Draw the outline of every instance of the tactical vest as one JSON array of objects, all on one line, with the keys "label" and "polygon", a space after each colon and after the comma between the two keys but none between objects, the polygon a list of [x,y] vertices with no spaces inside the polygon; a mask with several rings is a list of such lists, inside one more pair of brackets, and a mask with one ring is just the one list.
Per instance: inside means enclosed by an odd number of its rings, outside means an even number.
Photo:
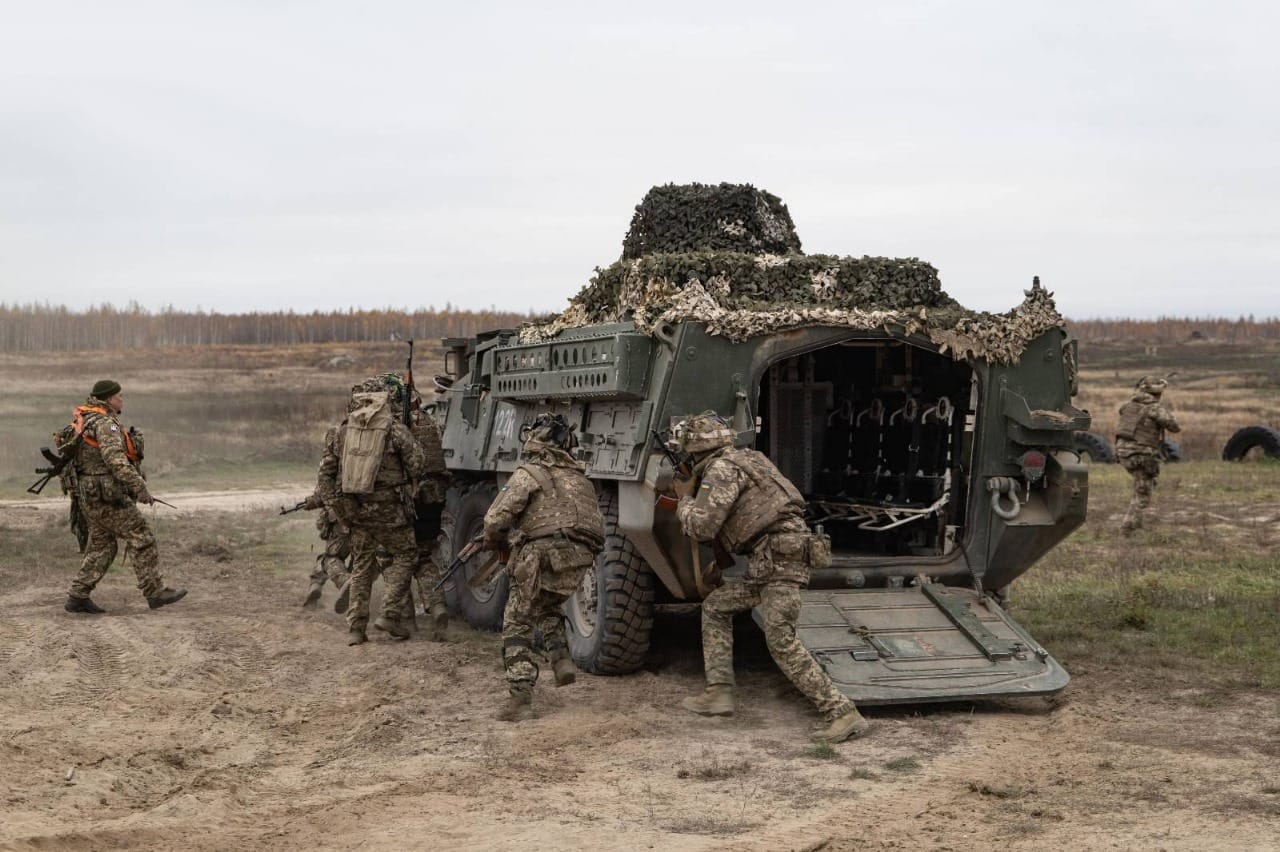
[{"label": "tactical vest", "polygon": [[440,429],[435,420],[425,413],[420,413],[411,430],[415,438],[423,449],[426,460],[426,475],[439,475],[447,473],[447,465],[443,451]]},{"label": "tactical vest", "polygon": [[[98,421],[105,419],[115,422],[104,406],[82,405],[73,409],[72,421],[69,427],[72,433],[71,440],[64,445],[64,453],[67,448],[76,448],[75,465],[78,473],[89,475],[109,474],[110,470],[101,456],[99,441],[91,435],[86,433],[86,428],[92,425],[96,431]],[[141,462],[141,454],[128,430],[120,430],[127,459],[136,466]]]},{"label": "tactical vest", "polygon": [[599,510],[596,492],[588,479],[578,471],[547,466],[536,462],[528,462],[521,467],[538,483],[539,490],[534,492],[519,522],[519,532],[528,539],[537,539],[561,532],[595,549],[604,544],[603,519]]},{"label": "tactical vest", "polygon": [[423,450],[426,462],[426,474],[420,482],[416,496],[416,504],[420,507],[445,501],[448,482],[446,465],[439,428],[435,420],[425,413],[419,413],[418,417],[411,429],[414,438]]},{"label": "tactical vest", "polygon": [[1132,400],[1123,405],[1119,412],[1119,421],[1116,434],[1117,438],[1133,441],[1138,444],[1153,448],[1158,448],[1163,438],[1163,429],[1148,415],[1149,409],[1159,403],[1146,403]]},{"label": "tactical vest", "polygon": [[340,465],[341,476],[340,489],[342,493],[350,495],[365,495],[374,493],[379,473],[382,468],[393,420],[386,393],[359,394],[355,397],[361,406],[349,414],[342,427],[342,451]]},{"label": "tactical vest", "polygon": [[716,457],[720,460],[727,461],[747,476],[750,484],[742,490],[717,536],[732,553],[746,552],[759,536],[788,517],[802,518],[805,500],[795,487],[766,456],[755,450],[730,448]]}]

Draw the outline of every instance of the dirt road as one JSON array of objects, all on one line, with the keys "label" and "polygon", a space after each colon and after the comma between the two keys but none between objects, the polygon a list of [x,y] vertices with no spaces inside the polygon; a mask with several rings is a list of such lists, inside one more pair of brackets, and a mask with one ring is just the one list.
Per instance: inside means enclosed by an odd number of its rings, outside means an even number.
[{"label": "dirt road", "polygon": [[[182,549],[204,521],[197,510],[174,522],[192,533],[163,542],[167,574],[192,589],[185,602],[159,611],[148,611],[126,570],[113,569],[94,597],[110,611],[104,616],[67,615],[61,608],[69,566],[29,566],[0,576],[0,847],[21,849],[188,848],[332,848],[772,850],[931,849],[1274,849],[1280,836],[1280,717],[1275,694],[1232,695],[1230,702],[1183,685],[1175,673],[1120,671],[1079,662],[1066,700],[870,710],[876,728],[866,740],[816,750],[804,736],[817,719],[772,666],[749,625],[744,626],[738,717],[708,721],[679,711],[678,699],[701,685],[695,621],[665,615],[649,669],[623,679],[584,676],[565,690],[539,684],[535,720],[508,726],[491,718],[503,691],[497,637],[454,625],[448,643],[373,641],[349,650],[328,589],[321,611],[299,610],[309,556],[274,575],[227,554]],[[0,512],[0,533],[32,512]]]}]

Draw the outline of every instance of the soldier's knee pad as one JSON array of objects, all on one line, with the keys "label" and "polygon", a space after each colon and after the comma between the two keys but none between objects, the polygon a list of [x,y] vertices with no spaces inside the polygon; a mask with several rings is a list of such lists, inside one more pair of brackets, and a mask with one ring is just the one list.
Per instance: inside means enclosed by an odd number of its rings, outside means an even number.
[{"label": "soldier's knee pad", "polygon": [[504,663],[510,663],[518,661],[527,661],[537,669],[536,658],[529,641],[522,637],[504,637],[502,650]]}]

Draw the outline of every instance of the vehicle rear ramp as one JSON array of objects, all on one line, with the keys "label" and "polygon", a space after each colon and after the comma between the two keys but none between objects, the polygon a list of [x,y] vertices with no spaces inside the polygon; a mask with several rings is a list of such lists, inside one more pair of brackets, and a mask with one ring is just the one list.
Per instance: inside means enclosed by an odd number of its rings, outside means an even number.
[{"label": "vehicle rear ramp", "polygon": [[990,597],[980,596],[971,589],[926,583],[902,588],[802,591],[802,607],[797,629],[798,637],[844,693],[861,705],[933,702],[1052,695],[1062,690],[1070,680],[1066,671]]}]

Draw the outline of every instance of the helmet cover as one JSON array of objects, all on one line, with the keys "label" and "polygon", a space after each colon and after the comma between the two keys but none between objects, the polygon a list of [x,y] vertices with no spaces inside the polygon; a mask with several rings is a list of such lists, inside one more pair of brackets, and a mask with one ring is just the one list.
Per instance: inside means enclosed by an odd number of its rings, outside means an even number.
[{"label": "helmet cover", "polygon": [[691,453],[702,453],[733,445],[735,433],[727,421],[714,411],[709,410],[699,414],[688,417],[676,423],[672,430],[672,440],[681,450]]}]

